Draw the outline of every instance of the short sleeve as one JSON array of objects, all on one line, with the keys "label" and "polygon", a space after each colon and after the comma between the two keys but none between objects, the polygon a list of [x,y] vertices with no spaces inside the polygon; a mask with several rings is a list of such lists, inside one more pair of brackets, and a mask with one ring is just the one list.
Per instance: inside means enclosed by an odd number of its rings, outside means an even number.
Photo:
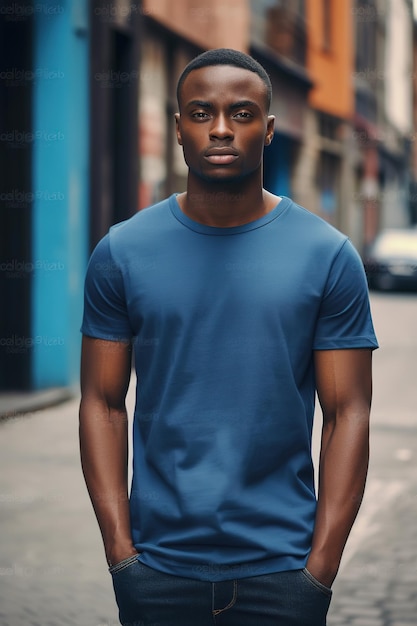
[{"label": "short sleeve", "polygon": [[86,275],[84,293],[84,311],[81,331],[84,335],[112,341],[123,341],[130,340],[133,334],[129,320],[126,303],[123,280],[121,269],[112,256],[110,246],[110,238],[107,234],[97,245],[90,258]]},{"label": "short sleeve", "polygon": [[322,301],[315,332],[314,349],[319,350],[362,348],[377,349],[378,345],[374,330],[370,308],[368,287],[362,261],[358,253],[349,240],[346,240],[341,248],[332,265],[327,279],[325,292]]}]

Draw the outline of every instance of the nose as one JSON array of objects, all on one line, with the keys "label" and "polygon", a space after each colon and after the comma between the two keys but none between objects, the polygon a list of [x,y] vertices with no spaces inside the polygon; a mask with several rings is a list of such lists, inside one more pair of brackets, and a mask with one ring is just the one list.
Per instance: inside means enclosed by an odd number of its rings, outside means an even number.
[{"label": "nose", "polygon": [[234,134],[228,116],[220,114],[214,117],[212,125],[210,129],[210,138],[233,138]]}]

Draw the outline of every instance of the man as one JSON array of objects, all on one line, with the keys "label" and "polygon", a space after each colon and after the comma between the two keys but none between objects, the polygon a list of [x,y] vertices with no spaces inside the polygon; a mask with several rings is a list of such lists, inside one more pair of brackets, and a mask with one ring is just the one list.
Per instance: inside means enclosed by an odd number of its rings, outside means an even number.
[{"label": "man", "polygon": [[[178,83],[177,137],[189,170],[187,190],[139,213],[111,230],[95,249],[87,273],[83,333],[80,422],[81,451],[84,474],[102,534],[122,624],[173,626],[324,626],[341,555],[362,499],[368,464],[368,430],[371,395],[371,353],[377,346],[370,314],[367,287],[362,264],[347,237],[289,199],[274,196],[262,188],[262,152],[273,138],[274,118],[268,114],[272,88],[265,70],[250,57],[234,50],[220,49],[203,53],[186,67]],[[127,417],[124,401],[130,377],[132,344],[137,375],[132,484],[129,502],[127,480]],[[311,448],[311,434],[316,390],[323,414],[318,500],[315,495]]]}]

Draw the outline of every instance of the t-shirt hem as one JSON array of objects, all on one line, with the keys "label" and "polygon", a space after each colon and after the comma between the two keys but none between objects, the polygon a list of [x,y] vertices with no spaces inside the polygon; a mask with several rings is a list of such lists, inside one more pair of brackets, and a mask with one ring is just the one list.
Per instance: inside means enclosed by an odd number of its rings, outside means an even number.
[{"label": "t-shirt hem", "polygon": [[360,337],[358,338],[353,338],[348,342],[335,339],[321,339],[313,346],[313,350],[330,350],[337,349],[341,350],[354,349],[370,349],[374,350],[379,348],[378,342],[374,340],[367,337]]},{"label": "t-shirt hem", "polygon": [[118,333],[109,333],[108,331],[104,331],[95,327],[87,326],[89,327],[83,325],[80,330],[82,334],[88,337],[105,340],[117,342],[121,341],[125,342],[127,341],[131,341],[132,337],[131,334],[126,334],[122,332]]},{"label": "t-shirt hem", "polygon": [[142,552],[138,560],[145,565],[153,569],[163,573],[184,578],[210,582],[219,582],[228,580],[241,579],[287,571],[303,569],[307,561],[307,557],[277,557],[265,560],[252,562],[231,564],[211,563],[182,564],[169,559],[160,557],[156,558],[147,552]]}]

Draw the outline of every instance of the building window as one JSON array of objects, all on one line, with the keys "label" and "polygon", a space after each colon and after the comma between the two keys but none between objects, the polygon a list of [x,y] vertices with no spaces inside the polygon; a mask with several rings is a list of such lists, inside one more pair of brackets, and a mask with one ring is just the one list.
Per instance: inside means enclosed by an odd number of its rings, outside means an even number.
[{"label": "building window", "polygon": [[336,141],[340,140],[340,121],[339,119],[328,114],[322,112],[318,112],[319,135],[327,139],[336,140]]},{"label": "building window", "polygon": [[322,0],[322,46],[324,51],[330,51],[332,46],[332,0]]},{"label": "building window", "polygon": [[356,46],[355,44],[356,56],[355,63],[357,73],[361,74],[368,82],[372,82],[373,75],[375,74],[376,62],[376,45],[377,39],[378,17],[377,9],[373,0],[357,0],[354,14],[356,37]]}]

